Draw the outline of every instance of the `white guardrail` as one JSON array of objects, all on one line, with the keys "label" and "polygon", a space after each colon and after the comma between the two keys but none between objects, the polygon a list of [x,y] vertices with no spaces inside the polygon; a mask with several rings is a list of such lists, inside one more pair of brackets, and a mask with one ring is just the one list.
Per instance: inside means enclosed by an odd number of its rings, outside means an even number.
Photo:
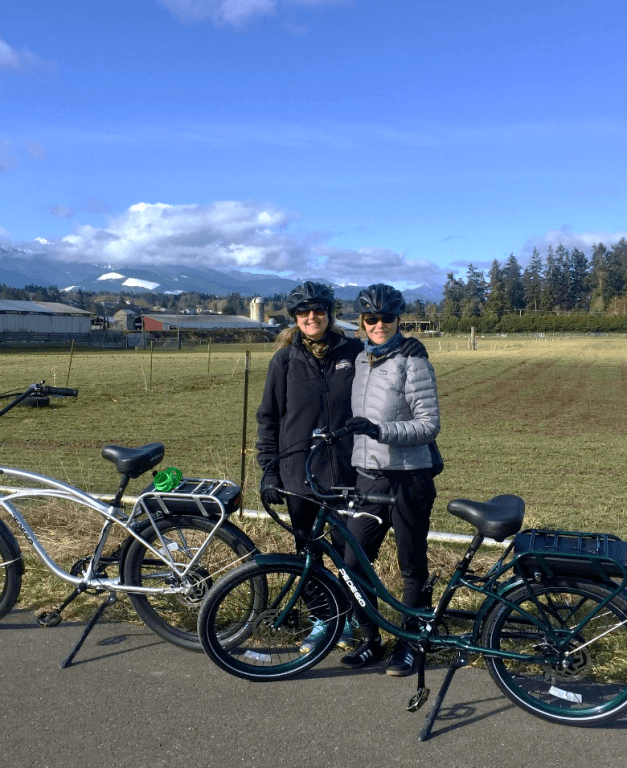
[{"label": "white guardrail", "polygon": [[[433,531],[429,531],[428,538],[431,541],[466,545],[471,542],[473,536],[464,534],[459,534]],[[271,519],[269,515],[263,510],[243,509],[243,516],[247,518],[260,518]],[[487,546],[505,548],[512,542],[509,538],[500,543],[488,537],[484,539],[483,545]],[[92,494],[96,499],[103,500],[109,500],[113,499],[113,494]],[[123,502],[127,504],[134,504],[138,498],[134,496],[123,496]],[[10,492],[15,490],[15,486],[0,486],[0,492]],[[279,513],[280,517],[285,520],[289,520],[288,515]]]}]

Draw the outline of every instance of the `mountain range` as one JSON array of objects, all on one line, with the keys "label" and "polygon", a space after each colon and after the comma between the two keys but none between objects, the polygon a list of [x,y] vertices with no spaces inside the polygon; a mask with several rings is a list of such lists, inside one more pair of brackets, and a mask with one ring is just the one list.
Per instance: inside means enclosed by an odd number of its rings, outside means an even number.
[{"label": "mountain range", "polygon": [[[217,269],[210,267],[185,267],[178,264],[135,267],[131,265],[116,267],[86,262],[69,262],[56,259],[45,253],[38,253],[0,246],[0,284],[23,289],[26,285],[55,286],[62,290],[74,290],[140,293],[150,291],[165,293],[197,292],[223,296],[236,292],[244,296],[260,295],[266,297],[289,292],[300,282],[274,275],[245,272],[233,268]],[[421,285],[402,291],[407,301],[417,300],[439,302],[442,298],[442,286]],[[325,279],[314,277],[304,277],[332,286],[337,299],[354,299],[357,293],[363,286],[334,284]]]}]

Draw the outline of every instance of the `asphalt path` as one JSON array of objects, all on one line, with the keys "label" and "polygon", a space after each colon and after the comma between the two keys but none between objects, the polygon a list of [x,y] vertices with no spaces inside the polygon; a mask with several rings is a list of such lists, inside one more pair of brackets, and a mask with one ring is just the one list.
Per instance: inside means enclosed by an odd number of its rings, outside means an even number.
[{"label": "asphalt path", "polygon": [[[203,654],[188,653],[162,641],[144,627],[121,623],[101,623],[93,630],[71,667],[62,670],[59,666],[81,634],[82,624],[64,623],[54,629],[41,629],[30,612],[15,610],[0,622],[0,688],[3,703],[0,716],[0,767],[43,768],[202,766],[213,768],[255,767],[404,768],[419,766],[455,768],[484,768],[517,767],[568,768],[575,766],[624,767],[627,760],[627,718],[596,728],[567,728],[542,721],[518,709],[502,695],[485,670],[466,668],[457,672],[429,742],[417,741],[426,712],[406,713],[405,706],[415,691],[415,678],[395,678],[385,675],[383,664],[360,672],[345,672],[335,651],[320,666],[292,680],[272,683],[252,683],[223,673]],[[444,675],[444,668],[430,667],[426,673],[432,700]]]}]

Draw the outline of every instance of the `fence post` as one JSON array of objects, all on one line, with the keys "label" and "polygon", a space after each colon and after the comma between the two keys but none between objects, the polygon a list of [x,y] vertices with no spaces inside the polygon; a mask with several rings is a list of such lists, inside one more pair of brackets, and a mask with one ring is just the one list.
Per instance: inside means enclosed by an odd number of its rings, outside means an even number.
[{"label": "fence post", "polygon": [[69,382],[70,374],[72,363],[74,348],[74,338],[71,343],[71,351],[70,358],[67,375],[66,382],[66,388],[69,386]]},{"label": "fence post", "polygon": [[241,461],[240,474],[240,486],[242,489],[241,503],[239,513],[240,520],[243,515],[244,504],[243,497],[243,493],[246,471],[246,452],[247,430],[247,412],[248,396],[249,380],[250,358],[250,351],[246,349],[245,356],[244,379],[243,413],[242,428]]}]

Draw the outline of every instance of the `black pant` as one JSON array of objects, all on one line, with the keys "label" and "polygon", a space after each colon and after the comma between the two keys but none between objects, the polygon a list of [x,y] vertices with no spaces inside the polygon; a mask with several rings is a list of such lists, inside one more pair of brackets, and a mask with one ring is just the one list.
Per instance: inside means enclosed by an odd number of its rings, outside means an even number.
[{"label": "black pant", "polygon": [[[387,532],[391,527],[395,531],[398,562],[404,585],[402,602],[407,606],[415,608],[423,607],[430,600],[423,587],[428,578],[427,539],[431,511],[436,495],[435,487],[429,469],[402,472],[378,472],[376,479],[358,475],[356,486],[360,493],[377,493],[397,496],[396,505],[382,506],[371,504],[363,504],[359,510],[375,514],[383,519],[383,525],[368,517],[349,518],[347,526],[364,550],[370,562],[374,562]],[[378,627],[354,601],[354,610],[365,637],[375,637],[378,633]],[[363,573],[351,548],[346,545],[345,560],[348,566],[359,574]],[[368,598],[377,608],[377,599],[369,594]]]},{"label": "black pant", "polygon": [[[320,508],[320,503],[313,498],[305,498],[287,495],[286,501],[290,518],[291,524],[294,529],[294,536],[296,552],[300,552],[308,540],[316,518]],[[344,540],[338,536],[336,532],[332,529],[331,534],[332,542],[338,551],[342,552],[344,545]],[[331,525],[336,513],[332,511],[327,518]]]},{"label": "black pant", "polygon": [[[286,501],[291,523],[294,530],[295,549],[297,553],[302,550],[309,538],[321,504],[314,499],[291,496],[287,496]],[[330,618],[327,605],[316,592],[315,586],[309,582],[305,585],[303,594],[304,601],[314,617],[324,621]],[[341,552],[344,545],[344,539],[338,535],[336,531],[332,530],[331,539],[336,549]],[[328,518],[331,523],[335,513],[331,513]],[[320,554],[320,564],[322,564],[322,558]]]}]

